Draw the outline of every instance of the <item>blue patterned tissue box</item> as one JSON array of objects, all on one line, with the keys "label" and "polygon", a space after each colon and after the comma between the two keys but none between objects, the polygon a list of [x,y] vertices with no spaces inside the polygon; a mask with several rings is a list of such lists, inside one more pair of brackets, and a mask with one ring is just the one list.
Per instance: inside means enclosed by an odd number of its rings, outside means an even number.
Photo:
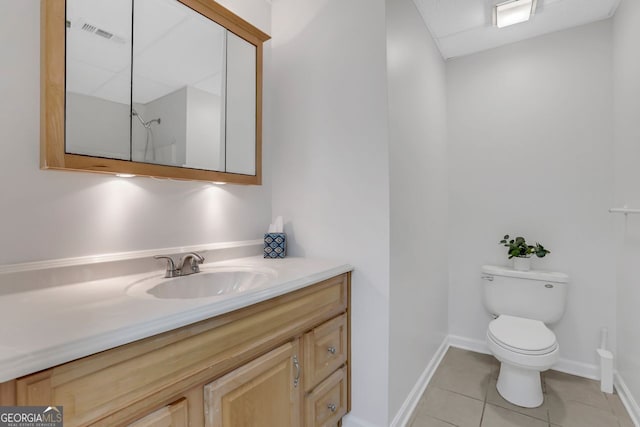
[{"label": "blue patterned tissue box", "polygon": [[285,233],[266,233],[264,236],[264,258],[284,258],[286,255],[286,237]]}]

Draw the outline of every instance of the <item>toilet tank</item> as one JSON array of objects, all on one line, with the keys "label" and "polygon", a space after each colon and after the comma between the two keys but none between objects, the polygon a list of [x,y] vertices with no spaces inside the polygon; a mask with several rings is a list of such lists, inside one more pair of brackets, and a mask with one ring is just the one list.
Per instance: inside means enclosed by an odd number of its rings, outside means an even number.
[{"label": "toilet tank", "polygon": [[491,314],[498,315],[504,314],[538,320],[547,324],[556,322],[563,316],[566,304],[568,276],[562,273],[532,270],[528,271],[517,271],[508,267],[503,267],[486,265],[481,268],[481,274],[483,289],[483,302],[485,307]]}]

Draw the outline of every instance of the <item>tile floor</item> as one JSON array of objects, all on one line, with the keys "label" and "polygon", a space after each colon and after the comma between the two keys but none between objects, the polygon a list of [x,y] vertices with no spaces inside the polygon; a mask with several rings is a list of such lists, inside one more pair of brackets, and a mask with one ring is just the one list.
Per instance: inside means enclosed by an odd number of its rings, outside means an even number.
[{"label": "tile floor", "polygon": [[550,370],[542,374],[542,382],[545,400],[541,407],[530,409],[518,407],[507,402],[496,391],[496,383],[500,365],[495,358],[491,356],[458,349],[450,348],[434,375],[419,403],[408,426],[415,427],[555,427],[634,427],[617,394],[609,395],[601,392],[599,382]]}]

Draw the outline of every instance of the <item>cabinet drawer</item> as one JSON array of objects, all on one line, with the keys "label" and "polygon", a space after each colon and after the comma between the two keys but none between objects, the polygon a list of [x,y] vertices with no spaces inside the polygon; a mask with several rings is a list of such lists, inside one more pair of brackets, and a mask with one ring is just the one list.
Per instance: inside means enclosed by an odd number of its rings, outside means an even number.
[{"label": "cabinet drawer", "polygon": [[345,313],[335,318],[326,322],[304,335],[304,359],[305,391],[311,390],[321,381],[338,368],[345,363],[347,356],[347,318]]},{"label": "cabinet drawer", "polygon": [[130,424],[129,427],[189,427],[188,414],[188,409],[187,400],[183,398],[178,401],[157,410]]},{"label": "cabinet drawer", "polygon": [[334,373],[305,397],[305,426],[314,427],[323,427],[334,426],[347,413],[347,391],[346,368],[343,367]]}]

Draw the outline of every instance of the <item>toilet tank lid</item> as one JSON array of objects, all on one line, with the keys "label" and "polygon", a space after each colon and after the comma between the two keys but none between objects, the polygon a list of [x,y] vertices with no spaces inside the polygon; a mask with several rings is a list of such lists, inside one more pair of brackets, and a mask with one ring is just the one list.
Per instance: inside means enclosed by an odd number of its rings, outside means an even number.
[{"label": "toilet tank lid", "polygon": [[483,265],[481,269],[482,273],[485,274],[499,276],[510,277],[558,283],[567,283],[569,279],[568,275],[562,273],[538,270],[522,271],[518,271],[506,266],[501,266]]}]

